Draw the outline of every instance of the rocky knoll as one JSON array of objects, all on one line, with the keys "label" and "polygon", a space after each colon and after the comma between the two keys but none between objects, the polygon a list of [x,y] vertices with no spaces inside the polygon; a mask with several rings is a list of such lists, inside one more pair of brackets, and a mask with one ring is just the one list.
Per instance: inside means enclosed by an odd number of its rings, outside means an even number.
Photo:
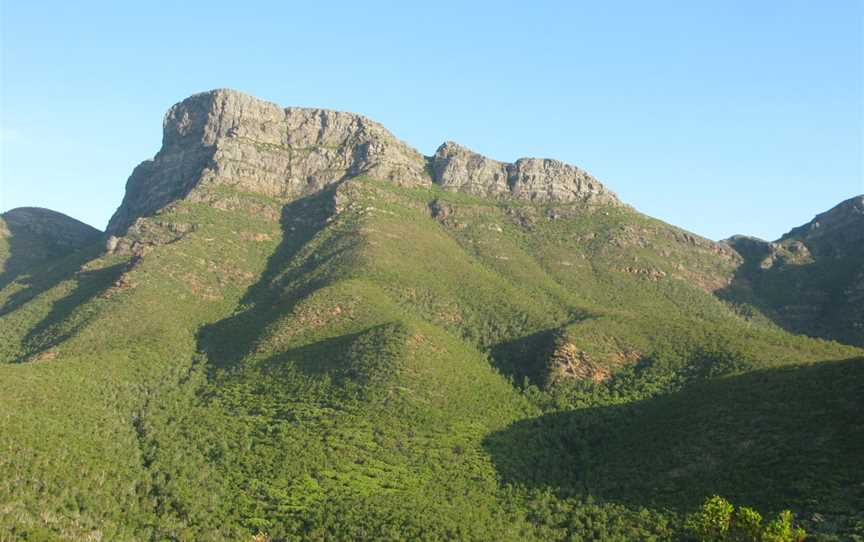
[{"label": "rocky knoll", "polygon": [[534,201],[579,202],[618,204],[618,198],[587,172],[559,161],[550,159],[522,158],[513,163],[504,163],[487,158],[453,142],[445,142],[438,149],[432,160],[432,166],[435,182],[443,187],[480,196],[511,196],[521,200]]},{"label": "rocky knoll", "polygon": [[151,214],[172,201],[189,196],[196,187],[221,184],[235,186],[247,191],[290,200],[352,177],[367,176],[410,186],[430,186],[433,182],[450,189],[485,196],[503,196],[532,201],[618,203],[617,198],[586,172],[554,160],[524,158],[510,164],[490,160],[453,143],[444,143],[433,158],[426,157],[396,138],[381,125],[360,115],[321,109],[282,107],[235,91],[220,89],[192,96],[170,108],[164,119],[162,147],[155,157],[137,166],[128,180],[124,200],[110,221],[107,230],[110,235],[122,235],[137,218]]}]

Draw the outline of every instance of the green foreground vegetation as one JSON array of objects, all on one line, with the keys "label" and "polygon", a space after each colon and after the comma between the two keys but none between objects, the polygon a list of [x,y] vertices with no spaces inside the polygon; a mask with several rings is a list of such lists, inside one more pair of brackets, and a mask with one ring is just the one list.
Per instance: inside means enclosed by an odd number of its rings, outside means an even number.
[{"label": "green foreground vegetation", "polygon": [[[710,293],[734,273],[734,261],[682,231],[624,208],[532,205],[491,201],[441,191],[407,189],[359,178],[289,204],[220,187],[208,189],[228,204],[217,206],[180,201],[148,220],[136,251],[107,254],[93,245],[22,274],[0,291],[0,393],[0,540],[195,540],[691,540],[696,535],[687,519],[713,494],[772,519],[788,508],[812,541],[864,540],[864,350],[839,343],[790,334],[763,318],[744,318]],[[574,358],[603,378],[568,378],[555,360],[564,347],[580,353]]]}]

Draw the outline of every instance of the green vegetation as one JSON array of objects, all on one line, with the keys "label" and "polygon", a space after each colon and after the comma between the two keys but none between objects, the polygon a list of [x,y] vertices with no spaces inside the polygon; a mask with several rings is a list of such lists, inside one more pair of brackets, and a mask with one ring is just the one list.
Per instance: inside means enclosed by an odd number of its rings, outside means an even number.
[{"label": "green vegetation", "polygon": [[799,542],[805,539],[806,533],[802,528],[794,526],[792,513],[788,510],[781,511],[775,519],[763,526],[761,513],[747,507],[736,508],[724,498],[714,495],[706,500],[699,511],[690,515],[686,521],[687,528],[702,542]]},{"label": "green vegetation", "polygon": [[[137,234],[141,250],[105,254],[86,248],[33,269],[0,291],[0,430],[0,540],[254,540],[393,540],[687,540],[686,517],[709,495],[722,494],[770,514],[793,510],[813,540],[845,540],[864,535],[864,484],[857,464],[864,451],[860,414],[864,395],[864,350],[834,342],[793,335],[772,324],[744,319],[707,291],[731,277],[735,262],[675,228],[626,209],[512,204],[434,190],[408,189],[368,179],[358,180],[288,203],[218,187],[210,195],[224,206],[180,201],[151,218]],[[556,350],[566,346],[612,376],[604,380],[550,379]],[[754,519],[738,508],[736,526]]]},{"label": "green vegetation", "polygon": [[864,206],[864,197],[858,196],[843,202],[804,225],[792,230],[774,243],[739,237],[729,240],[745,258],[730,285],[718,294],[730,301],[739,312],[751,318],[769,318],[791,331],[840,341],[849,344],[864,346],[864,276]]}]

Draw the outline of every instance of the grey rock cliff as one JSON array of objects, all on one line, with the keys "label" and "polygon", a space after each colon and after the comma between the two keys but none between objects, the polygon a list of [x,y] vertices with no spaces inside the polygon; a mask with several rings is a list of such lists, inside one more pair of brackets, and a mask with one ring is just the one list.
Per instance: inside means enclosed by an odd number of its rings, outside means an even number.
[{"label": "grey rock cliff", "polygon": [[128,180],[124,200],[110,221],[106,232],[113,235],[121,234],[139,217],[151,214],[173,200],[187,196],[195,187],[208,184],[234,185],[248,191],[283,198],[294,198],[347,178],[364,175],[409,185],[429,185],[431,181],[426,170],[426,161],[422,155],[397,139],[379,124],[359,115],[320,109],[286,108],[231,90],[215,90],[193,96],[173,106],[166,115],[163,125],[163,146],[155,157],[139,165]]},{"label": "grey rock cliff", "polygon": [[446,188],[456,191],[465,192],[480,196],[509,196],[520,200],[567,203],[576,202],[611,204],[620,204],[618,197],[585,171],[557,160],[532,158],[522,158],[513,163],[504,163],[487,158],[453,142],[446,142],[439,147],[432,161],[435,182]]},{"label": "grey rock cliff", "polygon": [[381,125],[357,114],[310,108],[284,108],[235,91],[220,89],[192,96],[172,107],[164,118],[162,147],[155,157],[137,166],[128,180],[124,200],[108,224],[107,234],[122,235],[137,218],[151,215],[172,201],[192,195],[197,187],[219,184],[236,186],[243,190],[286,199],[293,199],[353,177],[367,176],[408,186],[428,186],[435,182],[450,189],[489,197],[512,197],[529,201],[580,202],[618,204],[617,198],[586,172],[554,160],[522,159],[513,164],[498,162],[481,156],[453,143],[445,143],[431,160],[432,176],[428,171],[429,159],[396,138]]}]

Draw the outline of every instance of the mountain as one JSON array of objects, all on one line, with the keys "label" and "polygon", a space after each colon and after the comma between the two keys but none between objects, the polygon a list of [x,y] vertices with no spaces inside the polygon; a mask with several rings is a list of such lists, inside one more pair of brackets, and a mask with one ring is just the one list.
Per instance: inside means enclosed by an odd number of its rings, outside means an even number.
[{"label": "mountain", "polygon": [[585,172],[554,160],[521,159],[514,164],[505,164],[487,159],[453,143],[445,143],[430,160],[397,139],[379,124],[359,115],[319,109],[284,108],[229,90],[216,90],[193,96],[171,108],[165,117],[163,145],[156,157],[139,165],[129,179],[123,203],[111,219],[107,229],[109,234],[123,233],[137,217],[149,215],[179,198],[195,199],[205,186],[223,186],[275,198],[291,199],[311,194],[350,178],[366,177],[389,181],[399,186],[428,188],[435,184],[456,191],[485,196],[505,196],[528,201],[617,201],[616,197]]},{"label": "mountain", "polygon": [[733,281],[721,295],[738,304],[747,312],[753,312],[768,317],[791,331],[864,346],[864,195],[848,199],[804,225],[793,229],[773,243],[739,235],[726,241],[741,254],[744,260]]},{"label": "mountain", "polygon": [[46,209],[29,207],[21,207],[0,214],[0,288],[13,280],[21,273],[34,268],[52,258],[64,255],[100,240],[102,233],[90,226],[60,213]]},{"label": "mountain", "polygon": [[509,163],[492,160],[449,141],[426,158],[373,121],[350,113],[276,106],[236,92],[220,89],[190,97],[168,110],[160,152],[134,169],[103,241],[29,268],[0,292],[0,440],[0,534],[16,540],[684,540],[683,517],[714,492],[769,514],[790,507],[818,541],[862,535],[863,481],[856,463],[864,451],[861,423],[864,349],[790,333],[768,319],[752,318],[719,296],[734,285],[747,258],[725,243],[716,243],[637,212],[585,171],[555,160],[526,158]]}]

